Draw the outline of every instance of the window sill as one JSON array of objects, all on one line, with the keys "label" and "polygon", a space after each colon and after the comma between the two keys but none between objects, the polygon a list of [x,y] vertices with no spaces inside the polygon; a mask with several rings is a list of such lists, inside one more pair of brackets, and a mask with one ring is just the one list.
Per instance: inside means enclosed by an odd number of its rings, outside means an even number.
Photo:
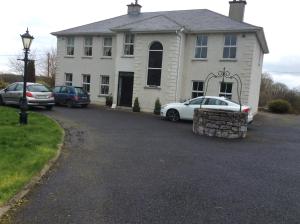
[{"label": "window sill", "polygon": [[83,56],[80,58],[85,59],[92,59],[94,57],[92,56]]},{"label": "window sill", "polygon": [[98,97],[105,97],[109,96],[109,94],[99,94]]},{"label": "window sill", "polygon": [[159,86],[145,86],[144,89],[152,89],[161,90],[161,87]]},{"label": "window sill", "polygon": [[208,61],[208,59],[206,58],[192,58],[192,61]]},{"label": "window sill", "polygon": [[64,58],[75,58],[75,56],[71,55],[65,55]]},{"label": "window sill", "polygon": [[99,58],[101,59],[112,59],[112,56],[103,56],[101,57]]},{"label": "window sill", "polygon": [[228,59],[230,58],[226,59],[228,58],[224,58],[219,60],[221,61],[219,62],[237,62],[237,59]]},{"label": "window sill", "polygon": [[122,55],[121,58],[134,58],[134,55]]}]

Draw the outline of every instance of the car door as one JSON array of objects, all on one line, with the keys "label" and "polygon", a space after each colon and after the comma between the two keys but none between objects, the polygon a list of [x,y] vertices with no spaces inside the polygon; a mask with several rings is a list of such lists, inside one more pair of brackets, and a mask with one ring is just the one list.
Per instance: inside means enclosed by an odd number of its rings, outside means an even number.
[{"label": "car door", "polygon": [[3,101],[8,104],[12,104],[13,102],[13,97],[12,99],[13,93],[17,85],[17,83],[15,83],[11,85],[6,88],[3,93],[2,96]]},{"label": "car door", "polygon": [[13,103],[18,105],[23,95],[23,84],[21,84],[19,83],[14,90],[11,95]]},{"label": "car door", "polygon": [[193,119],[194,111],[195,109],[200,108],[200,106],[202,103],[204,98],[197,98],[192,100],[191,100],[187,103],[184,104],[184,107],[181,112],[181,118],[184,119],[189,119],[189,120]]}]

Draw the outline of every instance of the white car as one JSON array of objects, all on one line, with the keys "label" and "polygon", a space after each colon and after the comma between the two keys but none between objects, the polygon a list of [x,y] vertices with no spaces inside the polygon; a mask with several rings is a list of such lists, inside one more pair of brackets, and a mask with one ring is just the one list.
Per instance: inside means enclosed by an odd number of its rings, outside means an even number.
[{"label": "white car", "polygon": [[[183,103],[170,103],[162,106],[160,114],[162,118],[166,118],[171,121],[179,121],[180,119],[187,120],[193,120],[194,110],[197,108],[203,108],[223,110],[234,111],[240,111],[240,105],[233,101],[224,97],[208,96],[203,97],[199,97],[189,100],[188,100]],[[251,123],[253,120],[253,115],[249,106],[242,106],[242,112],[248,112],[248,123]]]}]

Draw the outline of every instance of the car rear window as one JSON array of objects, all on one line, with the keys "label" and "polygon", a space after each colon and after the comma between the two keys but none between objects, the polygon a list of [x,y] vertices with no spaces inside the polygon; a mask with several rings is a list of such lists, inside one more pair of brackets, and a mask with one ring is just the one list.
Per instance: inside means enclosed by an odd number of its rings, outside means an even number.
[{"label": "car rear window", "polygon": [[79,87],[75,87],[74,90],[75,88],[75,93],[80,95],[85,94],[87,93],[83,90],[83,89]]},{"label": "car rear window", "polygon": [[27,90],[31,92],[51,92],[51,90],[45,86],[43,85],[31,85],[27,87]]}]

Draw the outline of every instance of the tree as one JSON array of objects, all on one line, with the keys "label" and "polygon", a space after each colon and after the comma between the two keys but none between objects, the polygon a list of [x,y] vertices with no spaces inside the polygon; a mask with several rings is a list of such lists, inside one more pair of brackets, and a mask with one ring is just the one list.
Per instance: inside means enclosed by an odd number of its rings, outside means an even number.
[{"label": "tree", "polygon": [[55,83],[55,77],[57,68],[57,64],[56,57],[57,57],[56,50],[55,48],[51,48],[47,50],[46,50],[43,55],[43,58],[41,59],[42,63],[42,73],[43,75],[48,77],[51,78],[52,84],[53,87]]}]

